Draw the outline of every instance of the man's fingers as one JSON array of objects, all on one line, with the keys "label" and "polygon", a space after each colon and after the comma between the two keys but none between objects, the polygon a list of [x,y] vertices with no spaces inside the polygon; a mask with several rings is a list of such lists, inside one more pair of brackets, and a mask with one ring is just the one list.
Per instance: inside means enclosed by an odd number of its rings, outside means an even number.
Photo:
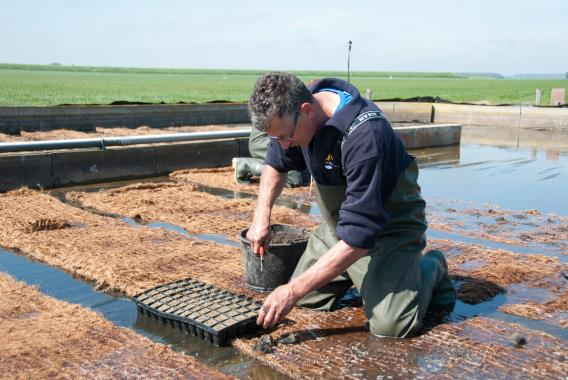
[{"label": "man's fingers", "polygon": [[283,319],[283,315],[282,312],[279,311],[275,313],[272,323],[274,325],[278,323]]},{"label": "man's fingers", "polygon": [[256,323],[260,326],[261,325],[263,324],[266,314],[264,304],[259,311],[259,312]]},{"label": "man's fingers", "polygon": [[271,307],[268,311],[265,317],[262,325],[264,329],[266,329],[270,327],[275,324],[274,323],[275,307]]}]

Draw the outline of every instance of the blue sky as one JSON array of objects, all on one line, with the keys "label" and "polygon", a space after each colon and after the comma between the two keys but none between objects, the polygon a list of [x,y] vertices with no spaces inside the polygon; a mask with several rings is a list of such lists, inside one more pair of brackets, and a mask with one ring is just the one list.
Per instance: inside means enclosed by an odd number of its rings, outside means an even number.
[{"label": "blue sky", "polygon": [[347,41],[352,40],[351,70],[404,71],[498,72],[507,75],[517,73],[559,73],[568,71],[568,0],[436,1],[401,0],[395,1],[290,1],[282,2],[256,1],[220,1],[72,0],[0,0],[0,62],[45,64],[55,62],[65,64],[115,66],[303,70],[344,70],[347,58]]}]

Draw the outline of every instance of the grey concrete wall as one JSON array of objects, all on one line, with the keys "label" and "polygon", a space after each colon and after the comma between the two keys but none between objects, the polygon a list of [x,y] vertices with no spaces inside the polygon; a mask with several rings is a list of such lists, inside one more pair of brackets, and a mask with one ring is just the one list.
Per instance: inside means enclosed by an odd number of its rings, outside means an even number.
[{"label": "grey concrete wall", "polygon": [[432,103],[402,102],[374,102],[382,110],[386,117],[391,122],[409,122],[430,123],[432,120]]},{"label": "grey concrete wall", "polygon": [[394,128],[395,132],[400,136],[407,150],[408,149],[416,149],[446,146],[460,143],[461,135],[461,125],[457,124],[448,124],[446,125],[438,125],[416,126],[400,127]]},{"label": "grey concrete wall", "polygon": [[0,156],[0,191],[5,191],[25,186],[36,189],[41,188],[48,188],[53,186],[52,156],[51,153],[45,153],[40,153],[25,154],[9,155],[4,155]]},{"label": "grey concrete wall", "polygon": [[436,123],[460,123],[464,125],[491,126],[496,126],[512,128],[568,128],[568,108],[546,108],[523,106],[478,106],[446,104],[433,104],[434,111],[433,120]]},{"label": "grey concrete wall", "polygon": [[133,128],[144,126],[159,128],[163,127],[189,125],[228,124],[250,123],[246,104],[184,104],[182,105],[136,105],[114,106],[72,106],[50,107],[0,107],[0,133],[16,134],[22,131],[32,131],[58,129],[68,129],[86,131],[94,131],[96,127],[124,127]]},{"label": "grey concrete wall", "polygon": [[551,128],[568,128],[568,108],[549,108],[527,107],[523,107],[521,110],[521,115],[519,125],[522,128],[534,127]]},{"label": "grey concrete wall", "polygon": [[[179,169],[229,166],[233,157],[249,156],[247,138],[181,143],[109,148],[105,149],[87,149],[65,150],[41,153],[0,154],[0,191],[5,191],[24,186],[35,188],[49,188],[101,182],[159,176]],[[420,126],[395,128],[396,132],[400,135],[407,149],[449,145],[459,143],[461,126],[457,125],[448,125],[444,126]]]},{"label": "grey concrete wall", "polygon": [[462,143],[467,143],[483,145],[500,146],[519,148],[552,149],[563,150],[568,149],[568,128],[508,128],[489,126],[467,126],[462,129]]},{"label": "grey concrete wall", "polygon": [[37,153],[28,153],[0,155],[0,191],[2,192],[24,186],[35,188],[48,188],[136,178],[151,177],[167,174],[177,169],[228,166],[234,156],[248,156],[248,138],[182,143],[134,147],[122,147],[103,149],[90,149],[72,150]]},{"label": "grey concrete wall", "polygon": [[[92,132],[96,127],[126,127],[135,128],[143,125],[158,128],[171,126],[221,124],[237,124],[250,122],[245,104],[192,104],[188,105],[138,105],[116,106],[74,106],[52,107],[0,107],[0,133],[9,133],[14,134],[23,131],[47,130],[65,128]],[[509,127],[534,127],[555,128],[568,126],[568,109],[515,106],[480,106],[433,103],[376,102],[391,122],[452,123],[467,125],[491,125]]]}]

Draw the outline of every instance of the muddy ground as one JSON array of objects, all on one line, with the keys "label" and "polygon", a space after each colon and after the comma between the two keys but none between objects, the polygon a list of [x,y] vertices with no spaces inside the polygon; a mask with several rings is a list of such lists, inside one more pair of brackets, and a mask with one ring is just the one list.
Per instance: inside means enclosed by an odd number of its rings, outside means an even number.
[{"label": "muddy ground", "polygon": [[216,370],[209,368],[187,355],[176,353],[166,346],[154,343],[128,329],[117,327],[96,313],[43,295],[36,289],[19,282],[0,272],[0,335],[3,343],[0,352],[0,378],[11,379],[80,378],[177,378],[182,379],[229,378]]}]

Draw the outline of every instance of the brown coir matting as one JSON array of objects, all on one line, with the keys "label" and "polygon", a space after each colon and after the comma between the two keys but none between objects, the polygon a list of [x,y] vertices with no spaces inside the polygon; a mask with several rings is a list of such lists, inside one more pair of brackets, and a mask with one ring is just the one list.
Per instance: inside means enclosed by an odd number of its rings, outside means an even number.
[{"label": "brown coir matting", "polygon": [[[474,369],[480,371],[483,377],[515,377],[516,373],[555,378],[560,373],[566,373],[566,342],[546,334],[530,330],[518,325],[483,318],[447,322],[427,331],[410,345],[398,340],[380,339],[370,336],[364,328],[365,320],[360,309],[346,309],[330,313],[320,313],[294,309],[285,323],[271,333],[278,343],[285,333],[294,332],[301,338],[294,344],[277,343],[272,354],[253,353],[264,362],[295,377],[316,377],[321,374],[337,377],[358,377],[357,365],[366,374],[370,374],[423,373],[444,376],[459,377],[458,361],[464,363],[463,377],[470,376]],[[0,245],[21,249],[27,255],[64,269],[76,275],[95,281],[102,288],[119,290],[132,295],[151,287],[189,277],[238,293],[246,293],[258,300],[262,298],[246,288],[243,283],[241,257],[238,249],[190,239],[166,230],[130,226],[115,219],[98,216],[64,204],[49,195],[28,189],[0,195]],[[484,281],[503,287],[507,293],[519,285],[547,289],[554,298],[566,291],[566,284],[560,281],[566,266],[554,258],[537,255],[523,255],[469,244],[431,240],[432,248],[441,248],[447,254],[451,274],[480,283]],[[258,339],[239,339],[236,344],[241,350],[251,353]],[[518,304],[538,301],[528,294],[518,293]],[[151,201],[161,202],[161,196],[150,189],[145,195]],[[516,333],[526,336],[527,345],[516,346]],[[224,208],[223,199],[216,197],[217,207]],[[382,367],[389,361],[401,367]],[[34,231],[34,226],[55,228]],[[40,219],[54,220],[49,223],[37,223]],[[501,361],[496,354],[503,353]]]},{"label": "brown coir matting", "polygon": [[[238,233],[250,225],[256,203],[254,199],[227,199],[199,191],[195,185],[186,183],[151,183],[145,184],[133,185],[96,192],[74,192],[66,194],[68,199],[77,202],[81,205],[97,210],[130,217],[142,223],[154,221],[167,221],[183,228],[193,234],[211,234],[222,235],[228,239],[238,242]],[[317,224],[317,220],[293,210],[280,206],[275,206],[272,212],[272,223],[289,224],[309,230],[314,229]]]},{"label": "brown coir matting", "polygon": [[220,379],[229,378],[216,370],[205,366],[189,356],[175,352],[167,346],[157,344],[127,329],[117,327],[92,311],[45,296],[32,287],[23,284],[0,272],[0,337],[2,341],[2,348],[0,352],[0,378],[7,379],[86,378],[98,379],[119,378]]}]

